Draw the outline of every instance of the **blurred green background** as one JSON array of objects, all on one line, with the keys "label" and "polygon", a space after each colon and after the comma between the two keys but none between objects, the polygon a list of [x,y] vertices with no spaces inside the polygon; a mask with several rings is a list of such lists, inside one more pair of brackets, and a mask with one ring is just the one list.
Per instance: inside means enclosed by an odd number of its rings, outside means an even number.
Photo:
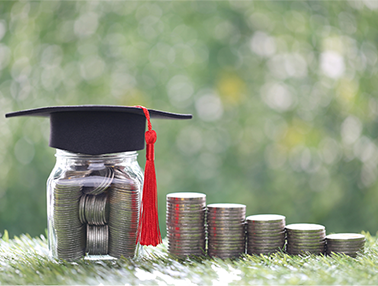
[{"label": "blurred green background", "polygon": [[[378,1],[299,1],[264,1],[182,2],[70,1],[0,2],[0,232],[6,229],[13,235],[28,233],[34,236],[46,231],[46,181],[55,163],[54,149],[48,147],[49,123],[47,119],[33,118],[3,118],[6,112],[52,105],[96,104],[127,105],[141,104],[151,108],[193,114],[191,121],[153,121],[153,127],[157,132],[156,159],[161,227],[165,237],[165,195],[170,192],[191,191],[207,193],[207,203],[225,202],[246,203],[247,214],[276,213],[286,215],[287,223],[310,222],[324,224],[329,232],[376,232],[378,223],[378,169],[378,82],[377,77]],[[146,154],[143,150],[138,157],[143,168]]]}]

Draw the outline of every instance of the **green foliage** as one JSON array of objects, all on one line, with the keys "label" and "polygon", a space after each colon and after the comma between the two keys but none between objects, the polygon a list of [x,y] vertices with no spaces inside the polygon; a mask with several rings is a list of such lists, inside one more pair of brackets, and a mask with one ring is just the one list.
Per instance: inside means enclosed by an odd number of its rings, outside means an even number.
[{"label": "green foliage", "polygon": [[[329,232],[376,232],[378,172],[377,120],[378,116],[377,79],[377,1],[232,1],[20,1],[1,1],[0,6],[0,229],[8,229],[11,236],[26,233],[36,236],[46,229],[46,180],[54,165],[54,150],[47,147],[49,128],[47,120],[35,118],[4,119],[5,112],[51,105],[96,104],[129,105],[141,104],[152,108],[194,114],[193,120],[185,122],[154,121],[153,126],[157,132],[156,157],[159,197],[159,210],[163,235],[165,215],[165,194],[179,191],[196,191],[206,193],[208,203],[223,202],[246,203],[248,214],[275,213],[286,215],[288,223],[313,222],[324,224]],[[140,154],[140,166],[144,165],[144,150]]]},{"label": "green foliage", "polygon": [[144,257],[133,260],[124,258],[114,261],[101,261],[97,262],[82,260],[74,263],[52,260],[47,257],[46,240],[43,236],[39,238],[32,238],[28,235],[22,235],[8,241],[0,240],[0,284],[49,284],[93,284],[154,285],[158,284],[167,285],[254,285],[258,284],[269,285],[345,285],[374,285],[378,283],[378,257],[377,238],[365,233],[367,239],[365,251],[355,259],[344,255],[324,256],[292,256],[282,253],[266,256],[245,255],[239,259],[213,259],[206,257],[195,257],[182,260],[169,255],[164,244],[154,249],[148,248]]}]

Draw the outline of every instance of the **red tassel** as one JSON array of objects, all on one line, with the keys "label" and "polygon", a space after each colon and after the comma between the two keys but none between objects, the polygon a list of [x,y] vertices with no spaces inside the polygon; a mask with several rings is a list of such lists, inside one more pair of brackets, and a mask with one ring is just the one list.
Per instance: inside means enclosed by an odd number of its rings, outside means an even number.
[{"label": "red tassel", "polygon": [[146,151],[146,160],[142,198],[140,210],[138,230],[137,235],[137,241],[142,245],[151,245],[156,246],[162,242],[159,224],[157,206],[157,189],[156,176],[154,162],[154,144],[157,138],[156,132],[152,128],[148,109],[142,106],[135,106],[141,108],[142,108],[146,117],[148,125],[148,130],[145,134],[145,139],[147,144]]}]

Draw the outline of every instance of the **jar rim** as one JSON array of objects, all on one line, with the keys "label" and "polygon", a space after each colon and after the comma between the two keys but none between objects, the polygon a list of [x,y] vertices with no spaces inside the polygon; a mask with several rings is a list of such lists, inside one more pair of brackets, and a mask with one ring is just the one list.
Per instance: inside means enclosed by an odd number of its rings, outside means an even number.
[{"label": "jar rim", "polygon": [[96,158],[100,159],[111,158],[118,158],[131,157],[135,157],[139,154],[135,151],[130,151],[117,153],[113,153],[96,155],[91,155],[79,153],[76,153],[60,149],[56,149],[55,157],[61,157],[79,159],[87,159],[92,158],[90,159]]}]

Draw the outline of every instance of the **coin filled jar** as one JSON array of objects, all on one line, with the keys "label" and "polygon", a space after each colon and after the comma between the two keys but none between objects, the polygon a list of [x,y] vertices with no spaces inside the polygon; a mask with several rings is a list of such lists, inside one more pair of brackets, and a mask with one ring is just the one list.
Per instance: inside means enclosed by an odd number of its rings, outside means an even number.
[{"label": "coin filled jar", "polygon": [[141,193],[143,181],[143,173],[137,161],[137,151],[102,155],[86,155],[74,153],[57,149],[56,154],[56,164],[49,177],[47,184],[48,239],[50,257],[72,261],[82,258],[95,259],[100,259],[138,256],[141,249],[136,243]]}]

